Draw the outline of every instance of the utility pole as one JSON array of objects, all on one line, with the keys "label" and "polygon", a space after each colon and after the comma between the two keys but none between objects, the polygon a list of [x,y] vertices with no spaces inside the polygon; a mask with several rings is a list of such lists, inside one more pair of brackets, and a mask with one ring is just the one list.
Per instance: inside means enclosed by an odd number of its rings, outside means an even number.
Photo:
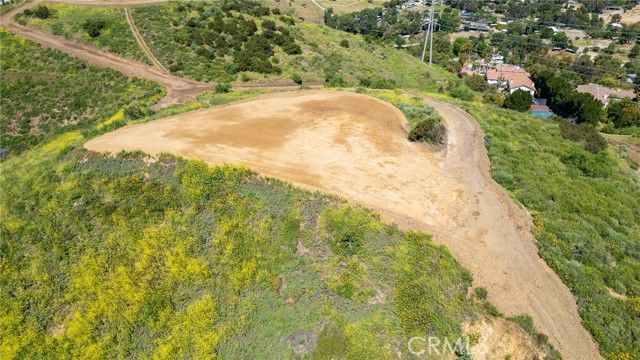
[{"label": "utility pole", "polygon": [[433,34],[435,30],[435,26],[437,25],[437,19],[434,23],[433,16],[432,14],[432,23],[433,21],[430,37],[430,46],[429,63],[430,67],[432,65],[433,51]]},{"label": "utility pole", "polygon": [[[422,62],[426,61],[425,60],[425,56],[426,52],[427,42],[429,38],[429,34],[431,33],[431,41],[432,39],[432,33],[434,29],[433,21],[435,8],[435,1],[437,0],[431,0],[431,9],[429,19],[429,24],[427,32],[425,35],[425,40],[423,48],[422,57]],[[431,57],[432,59],[431,53],[431,49],[430,52],[430,66],[431,64]],[[429,48],[432,49],[432,46]]]}]

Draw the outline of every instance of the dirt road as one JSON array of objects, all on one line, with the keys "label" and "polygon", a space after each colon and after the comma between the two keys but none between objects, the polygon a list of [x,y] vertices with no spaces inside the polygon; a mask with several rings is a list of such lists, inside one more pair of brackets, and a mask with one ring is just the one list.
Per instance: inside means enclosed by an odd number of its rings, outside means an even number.
[{"label": "dirt road", "polygon": [[137,28],[129,7],[125,7],[125,16],[128,23],[131,31],[139,46],[143,51],[147,57],[153,64],[156,68],[164,73],[170,73],[167,70],[155,56],[151,50],[148,47],[145,41],[140,34]]},{"label": "dirt road", "polygon": [[476,286],[487,287],[492,302],[507,315],[531,314],[539,331],[549,335],[552,342],[567,359],[600,359],[596,345],[583,327],[571,292],[537,254],[535,241],[530,232],[532,220],[490,176],[490,164],[484,145],[484,136],[477,122],[462,110],[436,101],[427,99],[442,115],[448,130],[447,144],[438,151],[406,141],[406,122],[399,110],[377,99],[348,92],[309,91],[273,94],[217,108],[189,113],[145,124],[126,127],[92,140],[84,145],[90,150],[109,152],[139,149],[152,154],[166,151],[204,160],[210,164],[228,163],[248,165],[263,174],[282,179],[303,187],[337,194],[376,210],[387,220],[397,223],[401,228],[426,230],[432,233],[436,241],[446,245],[461,263],[473,273]]}]

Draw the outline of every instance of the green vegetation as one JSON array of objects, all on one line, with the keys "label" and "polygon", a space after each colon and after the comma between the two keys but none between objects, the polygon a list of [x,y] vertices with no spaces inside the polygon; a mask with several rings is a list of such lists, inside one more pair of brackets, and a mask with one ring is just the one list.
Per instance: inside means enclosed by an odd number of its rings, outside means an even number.
[{"label": "green vegetation", "polygon": [[0,6],[0,14],[4,14],[10,11],[25,1],[23,0],[15,0],[11,2],[11,3]]},{"label": "green vegetation", "polygon": [[0,349],[6,358],[97,357],[173,358],[208,357],[236,358],[251,357],[268,359],[307,356],[321,359],[327,353],[351,358],[386,359],[405,349],[408,336],[434,334],[456,337],[461,334],[461,323],[482,314],[482,308],[466,296],[472,278],[442,246],[434,245],[427,234],[401,232],[383,223],[366,209],[347,206],[341,200],[300,190],[278,181],[262,178],[244,168],[208,167],[202,162],[180,160],[168,155],[148,159],[139,153],[124,153],[112,158],[81,149],[83,138],[77,133],[69,133],[5,161],[0,165],[2,186],[0,205],[4,218],[0,226],[2,257],[0,272],[0,318],[2,322]]},{"label": "green vegetation", "polygon": [[94,67],[81,60],[70,57],[60,52],[45,49],[29,41],[18,38],[4,30],[0,30],[0,41],[3,47],[0,57],[1,62],[0,103],[2,110],[0,117],[0,135],[4,157],[8,148],[18,149],[38,143],[48,136],[92,125],[107,118],[129,103],[136,101],[143,106],[149,106],[158,100],[163,94],[163,88],[152,82],[128,77],[116,71]]},{"label": "green vegetation", "polygon": [[537,72],[532,73],[533,81],[538,85],[538,90],[540,97],[548,99],[557,105],[570,116],[575,118],[580,123],[584,122],[596,126],[604,117],[604,110],[602,102],[594,98],[591,94],[585,93],[580,93],[574,90],[575,86],[567,79],[561,75],[549,70],[544,70]]},{"label": "green vegetation", "polygon": [[396,91],[365,91],[359,88],[359,92],[374,96],[392,104],[401,110],[407,119],[410,130],[407,138],[411,141],[416,141],[425,142],[433,145],[437,145],[443,142],[445,134],[445,129],[440,116],[434,107],[428,105],[419,97],[411,97]]},{"label": "green vegetation", "polygon": [[55,3],[45,3],[42,7],[48,9],[50,15],[44,18],[38,15],[38,8],[27,10],[17,17],[17,21],[38,28],[45,30],[57,35],[86,42],[129,58],[150,64],[148,59],[137,43],[126,20],[123,8],[114,7],[80,6]]},{"label": "green vegetation", "polygon": [[[163,4],[132,9],[140,32],[153,52],[166,67],[175,74],[198,80],[211,81],[239,81],[254,83],[290,82],[294,74],[304,74],[304,82],[329,80],[331,86],[359,85],[362,80],[373,82],[378,79],[393,83],[398,87],[428,90],[436,90],[439,82],[454,81],[453,77],[442,70],[430,69],[406,52],[402,52],[374,43],[368,43],[359,37],[282,15],[269,14],[266,9],[250,2],[242,2],[219,6],[202,3],[184,4]],[[258,56],[255,60],[247,59],[244,55]]]},{"label": "green vegetation", "polygon": [[529,92],[522,90],[517,90],[506,97],[504,103],[504,108],[515,110],[521,112],[528,112],[530,109],[533,99],[533,98]]},{"label": "green vegetation", "polygon": [[[594,154],[584,149],[585,143],[562,139],[572,132],[592,133],[586,128],[561,130],[557,123],[477,103],[459,103],[480,122],[485,131],[494,179],[507,189],[516,200],[528,208],[534,216],[536,236],[541,255],[551,267],[578,296],[578,305],[584,324],[600,345],[602,354],[609,359],[628,359],[640,357],[640,279],[638,269],[640,258],[640,212],[640,182],[631,167],[631,162],[617,158],[614,153],[603,150]],[[612,291],[624,296],[627,300],[610,295]]]},{"label": "green vegetation", "polygon": [[615,128],[636,127],[640,126],[640,104],[633,102],[627,98],[620,100],[612,100],[607,108],[607,118],[612,123]]}]

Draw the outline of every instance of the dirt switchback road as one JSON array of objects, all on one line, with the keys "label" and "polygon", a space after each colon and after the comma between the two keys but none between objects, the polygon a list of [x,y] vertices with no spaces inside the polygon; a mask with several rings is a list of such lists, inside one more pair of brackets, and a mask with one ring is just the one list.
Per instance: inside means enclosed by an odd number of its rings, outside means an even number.
[{"label": "dirt switchback road", "polygon": [[441,113],[448,130],[447,144],[437,151],[406,140],[406,120],[400,111],[387,103],[367,96],[347,92],[306,91],[272,94],[216,108],[188,113],[144,124],[125,127],[89,141],[85,146],[90,150],[116,153],[122,150],[142,150],[153,155],[164,151],[204,160],[211,164],[230,163],[247,165],[266,175],[282,179],[306,188],[338,194],[377,211],[387,220],[397,223],[401,228],[430,231],[436,241],[447,246],[461,263],[473,273],[475,285],[488,288],[491,302],[508,316],[530,314],[534,319],[538,330],[546,334],[566,359],[586,360],[600,358],[596,344],[582,326],[573,295],[557,276],[538,255],[535,240],[530,232],[532,220],[490,176],[490,164],[484,145],[484,135],[476,121],[461,109],[429,99],[424,99]]}]

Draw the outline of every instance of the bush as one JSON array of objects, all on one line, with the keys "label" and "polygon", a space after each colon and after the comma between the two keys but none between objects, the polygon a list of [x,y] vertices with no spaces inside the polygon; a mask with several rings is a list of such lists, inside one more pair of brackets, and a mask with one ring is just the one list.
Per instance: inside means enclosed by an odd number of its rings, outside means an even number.
[{"label": "bush", "polygon": [[349,42],[347,41],[349,40],[344,39],[340,41],[339,45],[344,48],[349,48],[350,46]]},{"label": "bush", "polygon": [[607,148],[607,141],[603,138],[595,127],[589,124],[582,124],[578,125],[562,119],[560,122],[560,129],[562,137],[569,140],[578,141],[585,141],[585,149],[590,152],[595,154]]},{"label": "bush", "polygon": [[465,84],[470,88],[475,91],[479,91],[482,92],[486,90],[487,90],[490,85],[486,82],[484,77],[480,75],[475,74],[473,75],[467,76],[465,79]]},{"label": "bush", "polygon": [[87,33],[90,37],[98,37],[101,33],[102,30],[106,27],[106,23],[104,20],[100,19],[88,19],[83,23],[82,27]]},{"label": "bush", "polygon": [[41,5],[33,12],[34,16],[40,19],[46,19],[50,17],[51,16],[51,12],[49,8],[47,6]]},{"label": "bush", "polygon": [[301,76],[297,73],[294,73],[292,76],[292,81],[296,83],[297,84],[302,84],[302,80]]},{"label": "bush", "polygon": [[396,81],[391,79],[376,78],[370,83],[370,87],[374,89],[395,89],[397,86]]},{"label": "bush", "polygon": [[613,161],[605,151],[600,152],[596,154],[592,154],[584,150],[575,148],[570,150],[567,154],[561,157],[562,162],[571,167],[578,169],[586,176],[604,178],[608,177],[612,172],[615,166]]},{"label": "bush", "polygon": [[143,109],[141,108],[137,102],[135,102],[125,107],[124,112],[124,114],[127,119],[134,120],[142,118],[145,116]]},{"label": "bush", "polygon": [[302,52],[301,47],[292,40],[291,41],[284,43],[281,47],[282,50],[288,55],[294,55],[301,54]]},{"label": "bush", "polygon": [[422,142],[426,142],[432,144],[438,144],[442,142],[444,135],[444,128],[440,121],[432,118],[430,118],[419,121],[413,129],[409,132],[408,139],[413,142],[421,141]]},{"label": "bush", "polygon": [[481,287],[479,287],[475,289],[474,292],[475,297],[481,300],[486,300],[488,296],[488,292],[485,288]]},{"label": "bush", "polygon": [[452,97],[465,101],[470,101],[474,100],[474,95],[472,91],[470,89],[461,87],[455,87],[451,89],[450,88],[449,92]]},{"label": "bush", "polygon": [[231,85],[228,83],[218,83],[217,85],[216,83],[215,92],[218,93],[228,93],[231,89]]},{"label": "bush", "polygon": [[523,90],[517,90],[506,97],[505,101],[503,106],[508,109],[515,110],[521,112],[526,112],[530,110],[533,99],[532,95],[528,92]]},{"label": "bush", "polygon": [[348,86],[348,85],[342,76],[341,76],[333,69],[329,69],[325,70],[325,86],[328,87],[344,87]]}]

